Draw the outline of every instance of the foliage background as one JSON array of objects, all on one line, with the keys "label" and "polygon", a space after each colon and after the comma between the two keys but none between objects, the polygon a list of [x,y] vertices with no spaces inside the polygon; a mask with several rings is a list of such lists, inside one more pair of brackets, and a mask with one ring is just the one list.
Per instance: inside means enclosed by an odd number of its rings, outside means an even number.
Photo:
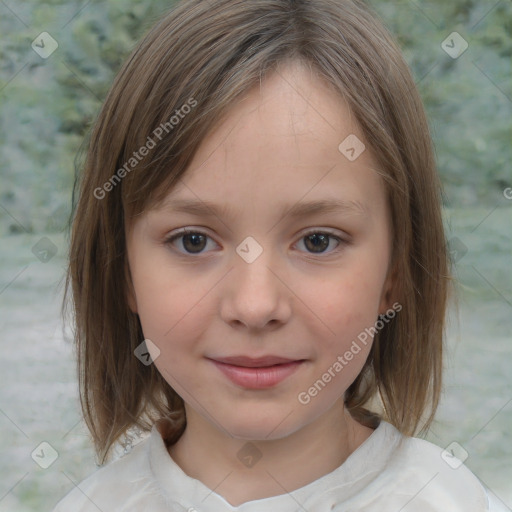
[{"label": "foliage background", "polygon": [[[22,224],[24,229],[4,211],[0,209],[0,233],[62,229],[69,210],[69,192],[72,185],[74,157],[121,63],[141,36],[173,2],[167,1],[112,0],[87,2],[56,0],[43,3],[32,0],[20,2],[0,2],[0,28],[2,35],[0,54],[0,147],[2,151],[0,204]],[[422,2],[410,0],[395,1],[371,0],[372,4],[400,43],[417,79],[430,119],[448,206],[492,205],[510,181],[510,128],[512,32],[512,6],[510,1],[436,0]],[[30,42],[42,31],[48,31],[60,44],[57,50],[49,59],[43,60],[31,49]],[[469,49],[459,58],[453,61],[441,48],[440,43],[453,31],[457,31],[469,42]]]},{"label": "foliage background", "polygon": [[[9,384],[0,393],[0,416],[2,460],[0,467],[0,510],[50,510],[60,497],[94,469],[94,460],[77,406],[73,363],[68,334],[61,333],[58,310],[67,246],[66,233],[77,154],[120,65],[142,35],[175,2],[159,0],[91,1],[63,0],[0,0],[0,283],[2,374]],[[445,191],[445,216],[449,243],[458,249],[453,262],[461,301],[461,325],[452,327],[445,396],[440,409],[437,427],[430,434],[431,441],[444,447],[456,438],[470,453],[467,464],[508,506],[512,507],[510,458],[512,451],[509,429],[512,419],[512,389],[507,362],[510,357],[510,310],[512,306],[511,245],[512,201],[503,196],[505,188],[512,187],[511,165],[512,61],[512,2],[508,0],[398,0],[369,0],[398,41],[412,69],[428,113]],[[30,458],[30,452],[44,439],[59,450],[59,459],[49,470],[41,470]],[[468,50],[454,61],[441,49],[441,42],[455,30],[470,44]],[[31,42],[43,31],[49,32],[60,46],[48,59],[43,59],[31,49]],[[31,249],[44,235],[57,249],[57,256],[47,263],[36,259]]]}]

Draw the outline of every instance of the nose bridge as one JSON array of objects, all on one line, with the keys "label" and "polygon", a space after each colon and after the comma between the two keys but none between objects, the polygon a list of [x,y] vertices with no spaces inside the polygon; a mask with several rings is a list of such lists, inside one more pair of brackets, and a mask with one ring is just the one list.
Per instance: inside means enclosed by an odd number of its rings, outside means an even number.
[{"label": "nose bridge", "polygon": [[247,285],[251,288],[260,292],[267,292],[276,285],[278,284],[278,280],[270,269],[276,266],[276,256],[275,252],[272,248],[268,236],[263,243],[261,236],[259,242],[254,236],[248,236],[237,246],[236,251],[238,256],[235,265],[235,278],[240,285]]},{"label": "nose bridge", "polygon": [[261,327],[270,321],[278,319],[283,320],[287,310],[286,303],[286,289],[277,277],[279,272],[276,252],[260,243],[253,237],[247,237],[236,248],[237,255],[234,261],[234,270],[230,273],[229,292],[225,295],[226,301],[223,309],[227,320],[236,320],[248,326]]}]

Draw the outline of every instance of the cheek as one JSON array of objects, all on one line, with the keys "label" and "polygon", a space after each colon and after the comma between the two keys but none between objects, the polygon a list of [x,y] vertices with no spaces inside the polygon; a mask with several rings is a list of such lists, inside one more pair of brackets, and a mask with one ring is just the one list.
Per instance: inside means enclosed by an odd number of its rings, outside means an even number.
[{"label": "cheek", "polygon": [[137,291],[137,299],[139,315],[144,334],[148,338],[157,340],[159,344],[166,345],[173,343],[177,340],[182,339],[185,332],[189,336],[200,328],[198,319],[204,315],[201,298],[204,294],[199,291],[195,293],[184,291],[174,282],[172,287],[166,287],[159,283],[155,283],[151,287],[151,283],[145,282],[143,291]]},{"label": "cheek", "polygon": [[314,288],[317,293],[306,295],[312,288],[305,285],[301,291],[311,308],[317,314],[311,316],[311,323],[308,327],[310,331],[314,331],[314,324],[324,326],[316,339],[315,355],[317,362],[308,378],[308,388],[312,393],[312,397],[316,393],[324,398],[314,402],[313,407],[320,407],[322,403],[333,401],[343,394],[360,372],[369,354],[373,339],[372,329],[378,318],[382,277],[376,266],[362,258],[351,265],[347,265],[346,270],[334,273],[329,281],[323,281],[321,286]]},{"label": "cheek", "polygon": [[195,316],[196,312],[201,306],[201,300],[208,292],[208,284],[198,279],[184,277],[184,272],[175,266],[170,266],[168,257],[164,251],[138,247],[131,254],[130,265],[134,292],[137,310],[145,336],[150,339],[154,338],[162,343],[185,324],[190,323],[190,318]]},{"label": "cheek", "polygon": [[[189,294],[181,294],[175,282],[172,288],[163,287],[161,283],[155,282],[153,286],[146,281],[144,291],[138,295],[139,307],[139,316],[145,339],[149,339],[158,349],[157,357],[153,357],[154,364],[161,375],[174,389],[181,396],[189,400],[193,398],[187,394],[187,387],[196,387],[200,382],[200,376],[196,375],[189,363],[195,356],[195,345],[193,340],[200,339],[203,330],[201,322],[201,304],[197,298]],[[185,388],[179,383],[186,383]]]},{"label": "cheek", "polygon": [[[377,319],[382,285],[382,277],[367,267],[359,269],[353,266],[346,272],[340,272],[322,286],[317,288],[314,294],[309,293],[308,301],[312,306],[313,311],[318,311],[318,316],[329,330],[332,337],[337,339],[355,336],[364,328],[374,324]],[[308,293],[305,287],[302,294]]]},{"label": "cheek", "polygon": [[143,268],[139,268],[133,275],[133,280],[138,313],[145,337],[155,341],[161,339],[164,333],[172,327],[172,317],[170,313],[178,305],[168,289],[166,292],[165,279],[163,275],[158,280],[158,276],[154,273],[148,272]]},{"label": "cheek", "polygon": [[155,272],[150,269],[140,270],[133,278],[137,301],[138,312],[145,339],[151,340],[158,348],[159,354],[155,361],[155,366],[169,383],[178,391],[185,392],[180,386],[178,382],[196,380],[188,364],[196,355],[201,356],[198,348],[211,317],[208,307],[208,292],[213,285],[192,279],[184,279],[183,275],[171,270]]}]

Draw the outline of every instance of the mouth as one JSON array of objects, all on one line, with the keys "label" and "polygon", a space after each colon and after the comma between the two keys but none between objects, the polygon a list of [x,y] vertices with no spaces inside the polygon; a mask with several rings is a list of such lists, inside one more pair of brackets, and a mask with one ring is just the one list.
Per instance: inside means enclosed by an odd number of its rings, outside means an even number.
[{"label": "mouth", "polygon": [[235,384],[246,389],[264,389],[276,386],[297,371],[305,361],[304,359],[297,360],[274,356],[268,356],[260,358],[249,358],[245,356],[237,356],[215,359],[210,359],[215,366],[219,369],[222,374]]},{"label": "mouth", "polygon": [[304,361],[303,359],[294,359],[270,355],[257,358],[253,358],[246,356],[236,356],[217,358],[213,358],[211,359],[217,362],[234,366],[249,368],[266,368],[278,365],[287,364],[295,362]]}]

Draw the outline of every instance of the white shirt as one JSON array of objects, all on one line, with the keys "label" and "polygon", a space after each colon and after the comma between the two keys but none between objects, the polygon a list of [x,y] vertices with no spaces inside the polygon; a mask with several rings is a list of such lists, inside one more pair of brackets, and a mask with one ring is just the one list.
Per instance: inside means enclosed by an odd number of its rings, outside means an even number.
[{"label": "white shirt", "polygon": [[189,476],[172,460],[162,437],[160,422],[154,425],[150,435],[134,447],[131,452],[99,469],[61,500],[53,512],[203,512],[410,512],[510,512],[508,508],[493,499],[473,473],[463,464],[456,468],[458,461],[451,458],[451,466],[441,457],[442,449],[424,440],[404,436],[391,424],[381,421],[379,427],[336,469],[313,482],[292,492],[268,498],[249,501],[235,507],[200,481]]}]

